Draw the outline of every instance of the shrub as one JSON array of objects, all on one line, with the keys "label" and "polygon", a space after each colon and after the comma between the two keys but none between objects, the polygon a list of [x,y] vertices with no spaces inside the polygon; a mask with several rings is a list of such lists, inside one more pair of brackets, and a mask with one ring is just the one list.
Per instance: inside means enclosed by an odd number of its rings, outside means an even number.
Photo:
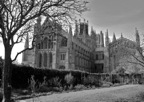
[{"label": "shrub", "polygon": [[30,81],[29,80],[29,84],[30,82],[29,87],[32,93],[34,93],[36,90],[36,82],[34,78],[34,75],[32,75]]},{"label": "shrub", "polygon": [[66,75],[65,78],[66,83],[69,84],[69,85],[74,83],[74,78],[71,73],[70,73]]},{"label": "shrub", "polygon": [[[14,65],[14,64],[10,67],[13,69],[12,72],[12,87],[16,89],[24,89],[28,88],[29,84],[28,80],[31,80],[31,76],[34,75],[34,78],[36,82],[35,88],[39,86],[39,83],[43,83],[43,78],[46,77],[47,83],[49,85],[52,87],[64,87],[64,85],[70,86],[75,86],[79,84],[90,85],[101,86],[101,78],[103,78],[107,76],[109,76],[108,80],[111,82],[115,83],[119,83],[120,81],[117,75],[114,74],[110,75],[102,73],[100,74],[94,74],[86,72],[76,71],[72,70],[72,71],[61,70],[53,69],[43,69],[33,68],[29,66]],[[2,75],[1,70],[3,68],[0,68],[0,80]],[[130,81],[131,76],[129,75],[127,75],[127,77]],[[53,80],[52,83],[54,84],[50,84],[48,80]],[[140,83],[142,83],[141,79],[139,82]],[[56,78],[57,77],[59,78]],[[126,77],[125,78],[126,80]],[[142,80],[142,77],[141,78]]]},{"label": "shrub", "polygon": [[83,84],[86,86],[90,84],[89,78],[84,76],[83,79]]},{"label": "shrub", "polygon": [[71,90],[73,88],[74,82],[75,80],[71,73],[70,73],[65,76],[66,85],[67,83],[66,87],[69,87]]},{"label": "shrub", "polygon": [[79,84],[74,87],[76,90],[80,90],[87,89],[84,85]]},{"label": "shrub", "polygon": [[61,87],[61,79],[59,77],[55,77],[49,80],[49,85],[53,87]]},{"label": "shrub", "polygon": [[88,75],[88,76],[83,78],[83,84],[87,86],[93,86],[93,85],[97,87],[100,87],[102,84],[101,80],[97,78],[97,75]]}]

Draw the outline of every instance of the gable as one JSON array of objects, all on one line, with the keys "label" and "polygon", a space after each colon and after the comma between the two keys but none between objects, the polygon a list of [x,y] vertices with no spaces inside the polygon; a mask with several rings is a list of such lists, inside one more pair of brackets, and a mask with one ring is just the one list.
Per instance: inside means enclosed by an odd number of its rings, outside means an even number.
[{"label": "gable", "polygon": [[130,50],[130,52],[135,51],[137,46],[136,43],[136,42],[130,40],[125,38],[121,38],[109,44],[109,51],[110,55],[122,53],[120,54],[124,54],[125,52],[125,54],[129,52]]}]

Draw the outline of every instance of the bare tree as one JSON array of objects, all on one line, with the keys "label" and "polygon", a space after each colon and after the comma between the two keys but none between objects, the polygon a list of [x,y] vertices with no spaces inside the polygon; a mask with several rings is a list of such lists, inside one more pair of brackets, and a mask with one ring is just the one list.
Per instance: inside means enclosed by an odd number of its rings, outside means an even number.
[{"label": "bare tree", "polygon": [[[12,73],[11,66],[12,62],[16,60],[19,54],[20,54],[25,51],[33,48],[33,46],[30,48],[25,49],[20,52],[19,51],[13,60],[11,57],[11,53],[13,48],[15,44],[21,43],[26,34],[29,33],[33,34],[33,27],[37,18],[42,15],[44,15],[52,19],[55,19],[56,21],[61,20],[67,21],[71,19],[73,19],[72,18],[74,14],[79,15],[83,12],[87,10],[86,5],[89,2],[87,2],[83,0],[0,0],[0,37],[2,37],[2,41],[4,45],[5,54],[5,58],[3,72],[3,101],[1,102],[10,102],[11,96],[11,71]],[[35,40],[36,36],[33,36],[32,46],[33,45],[35,45]]]},{"label": "bare tree", "polygon": [[135,73],[139,72],[139,71],[143,66],[144,68],[144,57],[142,53],[142,48],[140,46],[136,45],[135,46],[131,48],[127,47],[125,47],[120,50],[123,55],[124,56],[120,56],[122,57],[119,61],[119,68],[123,68],[127,71],[125,72],[129,72],[132,71],[130,72]]}]

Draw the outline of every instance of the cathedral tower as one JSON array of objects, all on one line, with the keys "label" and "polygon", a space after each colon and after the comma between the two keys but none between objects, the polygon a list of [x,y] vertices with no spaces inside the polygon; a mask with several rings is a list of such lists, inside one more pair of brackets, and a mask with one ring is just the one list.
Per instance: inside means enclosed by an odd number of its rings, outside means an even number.
[{"label": "cathedral tower", "polygon": [[136,27],[135,29],[136,41],[137,45],[140,46],[140,42],[139,33]]},{"label": "cathedral tower", "polygon": [[77,37],[78,37],[79,33],[79,29],[77,19],[75,22],[75,29],[74,36]]},{"label": "cathedral tower", "polygon": [[109,39],[108,30],[106,31],[105,40],[105,45],[107,48],[110,42]]},{"label": "cathedral tower", "polygon": [[104,40],[103,33],[104,32],[100,31],[100,46],[103,47],[104,47]]},{"label": "cathedral tower", "polygon": [[115,33],[113,33],[113,42],[116,41]]}]

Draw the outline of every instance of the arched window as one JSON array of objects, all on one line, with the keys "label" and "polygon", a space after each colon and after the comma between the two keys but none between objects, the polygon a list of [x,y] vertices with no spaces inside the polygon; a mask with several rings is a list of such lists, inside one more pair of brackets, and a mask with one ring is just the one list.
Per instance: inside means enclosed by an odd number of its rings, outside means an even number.
[{"label": "arched window", "polygon": [[43,49],[43,40],[40,45],[40,48]]},{"label": "arched window", "polygon": [[37,49],[40,49],[40,43],[37,44]]},{"label": "arched window", "polygon": [[66,47],[67,45],[67,38],[66,37],[62,37],[61,43],[61,47]]},{"label": "arched window", "polygon": [[53,48],[53,42],[50,38],[48,41],[48,48]]},{"label": "arched window", "polygon": [[47,49],[47,40],[49,39],[45,38],[44,39],[43,43],[44,49]]},{"label": "arched window", "polygon": [[47,67],[47,53],[44,53],[44,62],[43,60],[44,64],[44,67]]},{"label": "arched window", "polygon": [[50,48],[50,38],[48,41],[48,48]]},{"label": "arched window", "polygon": [[52,53],[50,51],[49,56],[49,66],[51,69],[52,66],[53,57],[52,59]]},{"label": "arched window", "polygon": [[39,62],[38,60],[39,66],[37,67],[42,67],[42,54],[39,54]]}]

